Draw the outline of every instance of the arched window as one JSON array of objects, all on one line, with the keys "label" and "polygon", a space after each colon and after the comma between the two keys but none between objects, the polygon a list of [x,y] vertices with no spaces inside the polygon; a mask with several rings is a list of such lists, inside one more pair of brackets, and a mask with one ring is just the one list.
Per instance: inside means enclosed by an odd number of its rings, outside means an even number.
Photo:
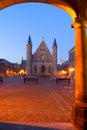
[{"label": "arched window", "polygon": [[45,51],[45,48],[43,48],[43,51]]},{"label": "arched window", "polygon": [[45,56],[43,54],[41,57],[42,61],[46,60],[45,59]]}]

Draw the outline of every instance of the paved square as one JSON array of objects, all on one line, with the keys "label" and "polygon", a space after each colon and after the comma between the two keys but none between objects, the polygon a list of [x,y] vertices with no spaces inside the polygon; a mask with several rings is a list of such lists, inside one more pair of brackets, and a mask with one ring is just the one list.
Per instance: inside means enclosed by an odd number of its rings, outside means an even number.
[{"label": "paved square", "polygon": [[56,84],[55,80],[51,79],[49,80],[45,80],[39,79],[38,83],[30,81],[25,84],[23,83],[23,79],[20,77],[8,77],[4,79],[4,83],[2,85],[0,82],[0,122],[6,121],[17,122],[21,122],[25,123],[32,122],[49,122],[47,123],[54,122],[66,122],[64,123],[70,122],[71,116],[72,105],[74,101],[74,85],[72,82],[70,85],[67,83],[62,83]]}]

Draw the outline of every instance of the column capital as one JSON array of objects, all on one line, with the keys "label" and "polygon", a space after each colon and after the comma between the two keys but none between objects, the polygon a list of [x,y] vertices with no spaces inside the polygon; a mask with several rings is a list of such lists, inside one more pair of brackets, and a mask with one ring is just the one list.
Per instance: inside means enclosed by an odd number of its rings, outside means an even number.
[{"label": "column capital", "polygon": [[71,27],[77,29],[75,28],[79,28],[82,27],[87,28],[87,17],[83,17],[85,18],[81,17],[81,18],[76,17],[71,25]]}]

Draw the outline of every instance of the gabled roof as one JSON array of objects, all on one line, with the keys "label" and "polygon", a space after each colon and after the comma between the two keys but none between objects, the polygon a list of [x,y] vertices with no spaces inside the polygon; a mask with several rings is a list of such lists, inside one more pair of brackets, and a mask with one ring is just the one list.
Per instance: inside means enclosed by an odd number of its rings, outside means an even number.
[{"label": "gabled roof", "polygon": [[51,54],[44,40],[42,40],[42,41],[37,49],[35,53],[40,53],[38,52],[42,53],[40,52],[45,53],[48,52],[51,56]]},{"label": "gabled roof", "polygon": [[75,46],[74,46],[67,52],[69,53],[73,51],[75,51]]},{"label": "gabled roof", "polygon": [[4,59],[0,59],[0,62],[6,62],[10,63],[10,62]]}]

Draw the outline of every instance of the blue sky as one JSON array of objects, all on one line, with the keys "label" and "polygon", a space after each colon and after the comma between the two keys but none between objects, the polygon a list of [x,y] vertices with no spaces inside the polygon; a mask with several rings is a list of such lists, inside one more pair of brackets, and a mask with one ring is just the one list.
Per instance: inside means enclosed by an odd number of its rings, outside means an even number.
[{"label": "blue sky", "polygon": [[45,41],[50,51],[52,52],[52,47],[54,38],[56,38],[57,43],[58,47],[58,63],[60,63],[60,59],[61,57],[64,61],[68,59],[68,52],[74,45],[74,29],[71,28],[72,20],[70,16],[64,11],[59,8],[47,4],[37,3],[22,3],[24,4],[20,4],[9,7],[4,9],[0,11],[0,58],[4,58],[13,63],[18,62],[20,62],[22,57],[25,59],[26,59],[26,44],[30,33],[33,44],[33,53],[34,53],[40,44],[42,40],[43,36]]}]

